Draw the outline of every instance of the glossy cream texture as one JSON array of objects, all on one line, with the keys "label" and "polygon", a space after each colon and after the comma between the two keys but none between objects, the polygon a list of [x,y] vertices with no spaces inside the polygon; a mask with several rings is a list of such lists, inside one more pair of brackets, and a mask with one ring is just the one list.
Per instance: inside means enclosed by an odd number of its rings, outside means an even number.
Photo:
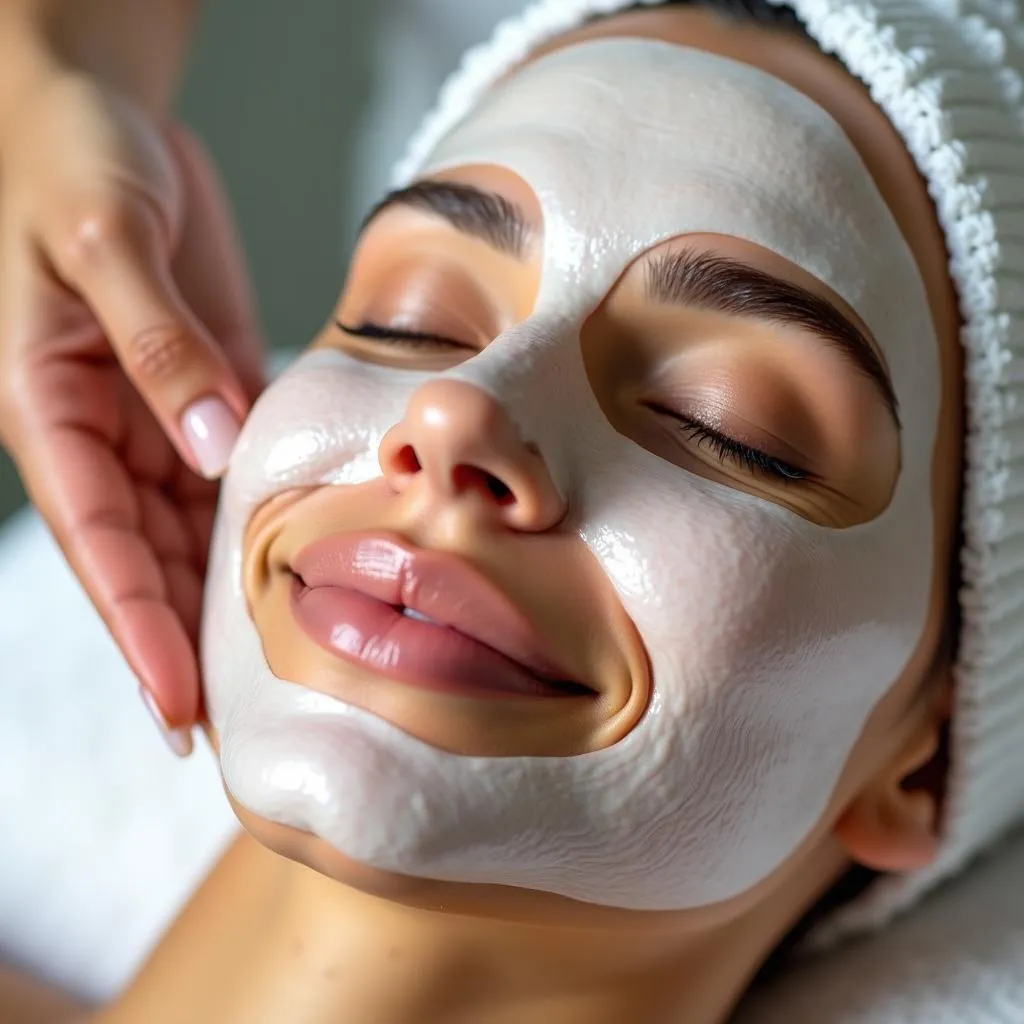
[{"label": "glossy cream texture", "polygon": [[[529,887],[599,904],[638,909],[684,909],[730,898],[759,882],[791,854],[822,816],[852,748],[873,708],[899,677],[923,632],[932,571],[930,468],[939,404],[938,348],[923,285],[909,250],[859,156],[835,122],[812,101],[759,70],[697,51],[649,40],[601,40],[557,51],[510,78],[443,142],[426,173],[469,164],[496,164],[520,174],[540,199],[544,220],[542,287],[534,314],[448,374],[494,394],[542,451],[580,536],[602,565],[646,644],[653,670],[653,703],[633,732],[611,748],[570,758],[467,758],[436,750],[377,717],[271,676],[245,608],[240,579],[240,543],[247,516],[263,499],[293,484],[357,482],[377,475],[376,446],[427,375],[365,365],[335,351],[306,355],[257,405],[231,466],[215,548],[205,629],[205,675],[227,786],[244,805],[267,818],[311,831],[359,862],[420,877]],[[687,472],[649,453],[610,427],[587,383],[579,337],[585,319],[635,257],[663,240],[700,231],[736,236],[772,250],[824,281],[858,312],[880,343],[903,411],[902,473],[888,510],[867,524],[840,531],[815,525],[772,503]]]}]

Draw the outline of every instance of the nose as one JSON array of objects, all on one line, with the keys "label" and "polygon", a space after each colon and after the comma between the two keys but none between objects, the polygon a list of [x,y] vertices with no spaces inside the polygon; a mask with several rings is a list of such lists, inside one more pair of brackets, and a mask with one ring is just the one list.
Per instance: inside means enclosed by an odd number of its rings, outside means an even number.
[{"label": "nose", "polygon": [[565,507],[537,445],[523,439],[516,425],[498,402],[482,389],[462,381],[436,379],[423,384],[412,396],[403,419],[382,438],[379,454],[381,469],[390,486],[401,493],[414,486],[426,488],[433,498],[449,502],[475,499],[488,514],[512,529],[535,532],[550,529],[563,519]]}]

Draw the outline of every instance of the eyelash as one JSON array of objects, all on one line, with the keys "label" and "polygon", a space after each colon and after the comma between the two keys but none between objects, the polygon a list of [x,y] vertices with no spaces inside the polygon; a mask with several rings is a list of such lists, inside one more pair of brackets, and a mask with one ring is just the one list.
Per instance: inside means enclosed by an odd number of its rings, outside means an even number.
[{"label": "eyelash", "polygon": [[786,484],[794,484],[806,480],[809,474],[799,468],[726,436],[700,422],[662,410],[658,410],[678,421],[680,432],[699,446],[708,446],[722,462],[733,461],[753,474],[766,476]]},{"label": "eyelash", "polygon": [[[733,461],[751,473],[769,477],[787,484],[799,483],[809,477],[805,471],[729,437],[698,421],[652,405],[653,412],[669,416],[677,422],[682,433],[699,447],[706,446],[723,462]],[[471,346],[433,334],[398,329],[365,322],[356,327],[348,326],[337,320],[335,325],[344,333],[351,336],[393,344],[417,350],[430,350],[475,349]]]},{"label": "eyelash", "polygon": [[426,332],[409,331],[365,322],[356,327],[348,326],[337,320],[336,325],[343,333],[355,337],[383,342],[420,351],[429,350],[467,350],[476,351],[476,347]]}]

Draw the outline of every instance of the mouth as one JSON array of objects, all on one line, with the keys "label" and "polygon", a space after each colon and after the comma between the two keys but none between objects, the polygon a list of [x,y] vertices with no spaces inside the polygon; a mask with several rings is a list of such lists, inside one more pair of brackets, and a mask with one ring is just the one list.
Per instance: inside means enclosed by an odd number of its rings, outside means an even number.
[{"label": "mouth", "polygon": [[502,591],[466,562],[447,554],[413,548],[392,535],[361,535],[329,536],[305,548],[288,568],[292,578],[291,609],[296,622],[315,643],[344,661],[407,685],[453,695],[479,697],[595,697],[598,691],[562,668],[528,618]]}]

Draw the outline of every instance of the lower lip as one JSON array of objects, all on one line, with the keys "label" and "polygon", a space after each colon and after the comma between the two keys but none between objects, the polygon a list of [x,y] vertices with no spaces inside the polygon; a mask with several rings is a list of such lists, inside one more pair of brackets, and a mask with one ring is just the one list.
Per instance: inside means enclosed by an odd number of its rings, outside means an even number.
[{"label": "lower lip", "polygon": [[299,579],[294,580],[291,602],[294,618],[309,637],[324,649],[352,664],[408,685],[454,695],[480,697],[561,697],[579,695],[569,686],[543,680],[522,666],[489,647],[449,627],[409,617],[393,606],[353,590],[337,587],[306,588]]}]

